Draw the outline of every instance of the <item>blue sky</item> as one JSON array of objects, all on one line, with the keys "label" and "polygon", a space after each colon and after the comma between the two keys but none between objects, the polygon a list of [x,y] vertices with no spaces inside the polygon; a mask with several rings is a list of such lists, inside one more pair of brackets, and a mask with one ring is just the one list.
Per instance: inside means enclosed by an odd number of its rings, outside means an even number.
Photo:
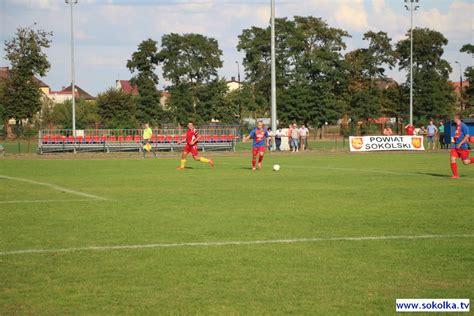
[{"label": "blue sky", "polygon": [[[128,79],[131,75],[125,66],[127,60],[142,40],[149,38],[160,41],[162,35],[170,32],[183,33],[195,32],[217,39],[223,52],[224,65],[219,75],[229,79],[237,73],[236,61],[242,62],[242,54],[236,50],[237,37],[243,29],[253,26],[268,26],[270,0],[79,0],[74,7],[75,20],[76,72],[77,84],[94,95],[114,85],[116,79]],[[368,30],[384,30],[395,41],[402,39],[409,28],[409,12],[405,10],[403,0],[277,0],[277,17],[286,17],[311,15],[325,19],[333,27],[339,27],[349,32],[353,37],[347,39],[348,50],[365,46],[361,35]],[[8,65],[4,58],[3,41],[12,37],[17,27],[31,25],[36,22],[38,27],[54,32],[52,47],[47,50],[52,67],[44,80],[54,91],[70,83],[69,6],[62,0],[0,0],[0,38],[2,45],[0,66]],[[442,32],[449,40],[444,56],[453,66],[452,80],[459,80],[459,66],[453,62],[460,61],[464,68],[472,64],[472,56],[458,52],[462,44],[473,43],[474,5],[473,0],[420,0],[420,8],[415,15],[415,26],[428,27]],[[386,74],[402,82],[406,74],[395,69]],[[166,86],[166,82],[161,78],[160,87]]]}]

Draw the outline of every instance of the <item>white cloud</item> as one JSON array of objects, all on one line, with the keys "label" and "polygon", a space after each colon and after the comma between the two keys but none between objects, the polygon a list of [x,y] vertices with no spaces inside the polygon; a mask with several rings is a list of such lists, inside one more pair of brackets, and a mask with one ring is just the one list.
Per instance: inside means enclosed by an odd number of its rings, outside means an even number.
[{"label": "white cloud", "polygon": [[356,30],[361,31],[367,30],[369,24],[368,21],[367,13],[365,9],[363,0],[355,0],[351,1],[340,1],[336,7],[335,18],[339,25],[347,28]]},{"label": "white cloud", "polygon": [[408,15],[402,15],[398,13],[390,6],[383,0],[372,0],[372,6],[373,14],[370,15],[370,30],[381,30],[388,33],[391,38],[395,41],[399,41],[405,37],[406,30],[410,27]]},{"label": "white cloud", "polygon": [[465,32],[470,30],[472,33],[474,22],[474,3],[471,3],[463,1],[454,1],[446,12],[442,12],[437,8],[433,8],[429,10],[420,10],[417,18],[417,22],[420,26],[434,29],[443,33],[448,39],[457,40],[465,37]]},{"label": "white cloud", "polygon": [[8,3],[19,6],[25,6],[29,8],[36,9],[40,9],[57,10],[61,7],[59,6],[66,4],[62,1],[50,0],[2,0],[7,2]]}]

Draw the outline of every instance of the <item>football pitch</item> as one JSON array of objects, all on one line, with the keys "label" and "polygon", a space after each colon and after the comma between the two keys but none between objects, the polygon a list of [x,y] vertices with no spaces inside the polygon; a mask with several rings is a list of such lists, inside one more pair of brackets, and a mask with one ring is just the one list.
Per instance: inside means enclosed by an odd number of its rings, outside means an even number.
[{"label": "football pitch", "polygon": [[[156,159],[90,159],[78,157],[74,159],[0,159],[0,314],[105,314],[254,314],[372,315],[394,314],[396,298],[469,298],[474,300],[474,166],[459,166],[460,180],[450,180],[449,155],[445,153],[403,154],[399,153],[354,155],[343,153],[267,154],[262,171],[251,172],[249,154],[214,154],[215,168],[188,159],[188,170],[177,172],[178,156]],[[272,172],[272,164],[281,164],[280,172]]]}]

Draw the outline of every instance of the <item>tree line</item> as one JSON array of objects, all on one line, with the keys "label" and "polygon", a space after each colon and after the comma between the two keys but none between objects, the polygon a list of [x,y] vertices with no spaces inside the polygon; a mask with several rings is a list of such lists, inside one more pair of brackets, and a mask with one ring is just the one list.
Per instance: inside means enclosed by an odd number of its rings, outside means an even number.
[{"label": "tree line", "polygon": [[[131,84],[138,86],[138,96],[129,95],[112,88],[98,95],[96,101],[77,100],[77,128],[134,128],[147,121],[155,125],[166,123],[183,124],[190,118],[199,123],[208,123],[212,120],[232,124],[241,124],[244,117],[268,117],[270,113],[270,28],[251,27],[243,30],[238,39],[237,50],[244,53],[243,64],[246,78],[238,90],[228,91],[226,80],[218,76],[218,70],[223,67],[222,53],[217,40],[200,34],[166,34],[161,39],[161,45],[151,38],[141,42],[126,64],[132,75]],[[346,40],[351,35],[344,30],[330,26],[320,17],[276,18],[276,49],[278,118],[282,124],[297,121],[317,127],[327,122],[333,123],[342,118],[347,122],[364,122],[381,116],[403,118],[408,117],[409,75],[404,83],[399,84],[386,78],[385,70],[397,68],[408,73],[410,65],[410,46],[409,33],[405,39],[395,42],[384,31],[369,31],[364,34],[365,47],[346,52]],[[23,120],[37,118],[41,127],[56,126],[67,128],[71,125],[70,102],[53,106],[33,85],[32,78],[44,76],[50,67],[44,49],[50,47],[52,33],[20,27],[13,38],[5,42],[6,59],[11,63],[10,77],[0,83],[0,116],[3,122],[14,117],[20,125]],[[450,65],[442,56],[448,41],[442,33],[428,28],[413,29],[414,42],[414,120],[449,116],[452,112],[461,110],[468,114],[473,114],[473,94],[474,68],[469,66],[464,74],[471,86],[462,92],[461,98],[457,98],[449,81]],[[159,69],[170,84],[167,88],[171,95],[164,108],[160,103],[159,79],[157,73]],[[465,44],[459,52],[474,54],[473,44]]]}]

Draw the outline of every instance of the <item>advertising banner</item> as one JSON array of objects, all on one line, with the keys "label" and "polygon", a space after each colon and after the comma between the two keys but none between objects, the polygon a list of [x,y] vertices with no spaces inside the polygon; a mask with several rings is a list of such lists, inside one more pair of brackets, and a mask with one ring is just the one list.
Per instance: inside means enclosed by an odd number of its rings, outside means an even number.
[{"label": "advertising banner", "polygon": [[423,151],[424,149],[423,136],[350,136],[349,140],[350,144],[350,151],[353,152],[384,151]]}]

